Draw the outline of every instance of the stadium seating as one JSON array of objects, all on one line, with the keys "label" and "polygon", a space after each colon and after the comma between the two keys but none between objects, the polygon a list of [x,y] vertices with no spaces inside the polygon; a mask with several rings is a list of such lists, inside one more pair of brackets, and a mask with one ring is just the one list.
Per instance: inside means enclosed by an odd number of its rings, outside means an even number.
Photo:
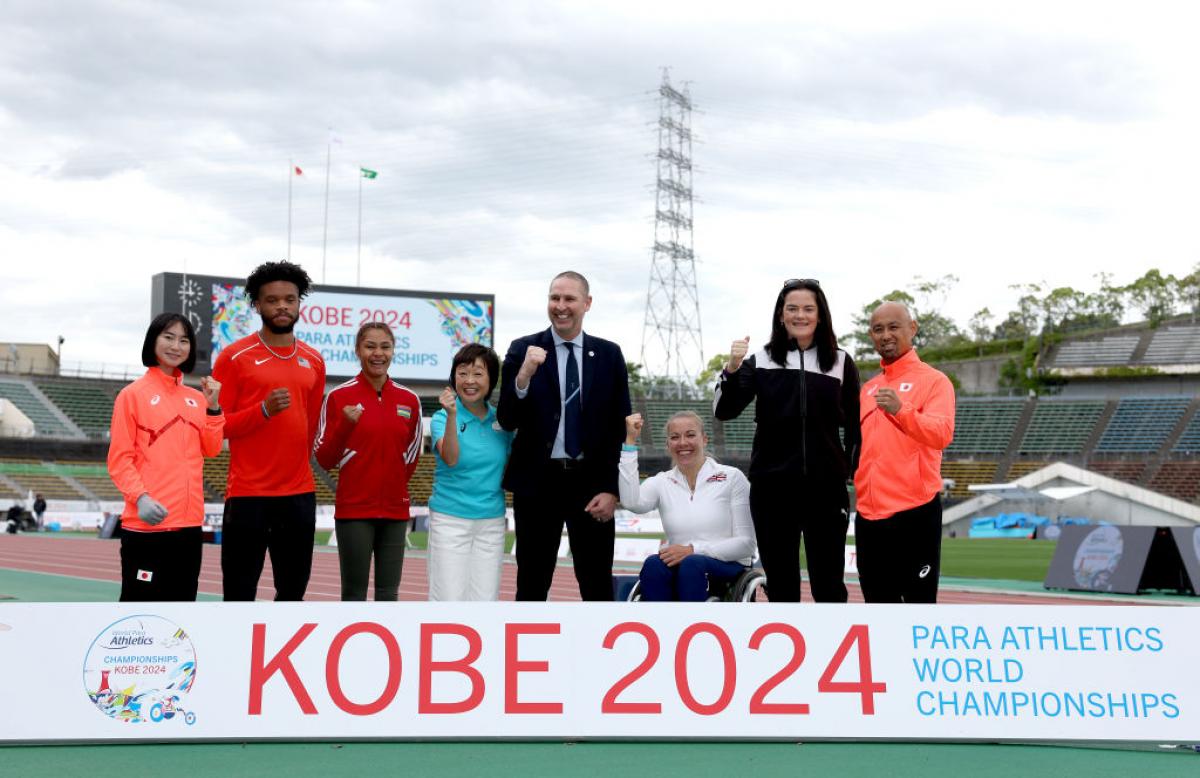
[{"label": "stadium seating", "polygon": [[725,450],[731,453],[747,456],[751,453],[756,427],[755,416],[757,403],[751,402],[736,419],[723,422],[723,427]]},{"label": "stadium seating", "polygon": [[952,479],[954,483],[950,490],[950,497],[955,498],[966,498],[972,496],[968,488],[971,484],[989,484],[994,481],[997,468],[997,462],[947,461],[943,461],[941,469],[942,479]]},{"label": "stadium seating", "polygon": [[1165,327],[1155,332],[1141,361],[1145,364],[1200,364],[1200,326],[1194,325]]},{"label": "stadium seating", "polygon": [[1200,413],[1196,413],[1189,421],[1173,448],[1173,452],[1185,454],[1200,454]]},{"label": "stadium seating", "polygon": [[1051,461],[1037,460],[1020,460],[1012,463],[1009,468],[1006,476],[1004,480],[1010,482],[1050,465]]},{"label": "stadium seating", "polygon": [[1073,340],[1062,343],[1053,357],[1052,366],[1062,368],[1097,366],[1116,366],[1129,364],[1133,354],[1141,339],[1140,334],[1107,336],[1096,340]]},{"label": "stadium seating", "polygon": [[[53,412],[42,399],[36,396],[27,384],[17,379],[0,379],[0,396],[10,401],[33,422],[37,436],[66,438],[77,437]],[[109,414],[111,418],[111,404]]]},{"label": "stadium seating", "polygon": [[1161,448],[1190,404],[1190,397],[1135,397],[1122,399],[1096,447],[1096,451],[1113,453],[1128,452],[1153,452]]},{"label": "stadium seating", "polygon": [[1090,461],[1086,467],[1090,470],[1105,476],[1130,483],[1137,483],[1144,473],[1147,465],[1144,461],[1130,460],[1101,460],[1099,461]]},{"label": "stadium seating", "polygon": [[642,437],[643,445],[660,450],[666,450],[665,424],[674,413],[685,410],[696,412],[704,422],[705,430],[710,439],[713,437],[713,427],[712,404],[710,400],[646,398],[645,403],[646,409]]},{"label": "stadium seating", "polygon": [[4,475],[18,486],[22,497],[29,493],[40,493],[47,499],[86,500],[88,496],[57,474],[53,468],[46,465],[39,460],[24,458],[1,458],[0,462]]},{"label": "stadium seating", "polygon": [[120,382],[38,377],[34,379],[36,386],[85,433],[92,437],[106,437],[110,426],[115,395],[127,384]]},{"label": "stadium seating", "polygon": [[1043,400],[1037,403],[1019,449],[1021,453],[1047,453],[1066,454],[1082,452],[1106,405],[1102,400]]},{"label": "stadium seating", "polygon": [[67,460],[58,460],[53,467],[58,471],[70,477],[101,500],[119,501],[124,499],[122,494],[116,487],[108,473],[106,462]]},{"label": "stadium seating", "polygon": [[954,438],[947,451],[947,455],[982,454],[1003,454],[1009,447],[1014,429],[1020,419],[1026,400],[1018,398],[961,398],[956,405]]},{"label": "stadium seating", "polygon": [[1190,502],[1195,502],[1200,495],[1200,461],[1169,461],[1162,464],[1159,470],[1152,478],[1149,485],[1150,489]]}]

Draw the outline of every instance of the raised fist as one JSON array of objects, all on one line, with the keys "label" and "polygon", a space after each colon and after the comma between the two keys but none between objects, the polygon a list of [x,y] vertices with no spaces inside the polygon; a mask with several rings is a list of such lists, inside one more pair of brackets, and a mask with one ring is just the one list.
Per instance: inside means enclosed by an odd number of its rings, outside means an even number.
[{"label": "raised fist", "polygon": [[731,345],[730,355],[725,367],[726,373],[732,373],[737,371],[749,350],[750,336],[744,338],[739,340],[734,340]]},{"label": "raised fist", "polygon": [[625,421],[626,431],[626,443],[629,445],[635,445],[639,437],[644,424],[643,418],[641,414],[636,412],[626,417]]}]

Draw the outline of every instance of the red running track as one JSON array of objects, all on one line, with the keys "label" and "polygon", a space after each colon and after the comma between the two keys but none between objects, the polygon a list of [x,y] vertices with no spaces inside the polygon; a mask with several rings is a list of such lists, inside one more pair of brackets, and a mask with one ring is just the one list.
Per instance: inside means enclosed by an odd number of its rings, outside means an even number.
[{"label": "red running track", "polygon": [[[31,572],[57,574],[99,581],[120,582],[119,542],[87,538],[74,538],[24,534],[12,535],[2,534],[0,538],[0,568]],[[1066,596],[1013,593],[1001,591],[966,591],[949,589],[944,586],[939,592],[939,604],[1072,604],[1109,605],[1138,603],[1132,600],[1101,600]],[[317,547],[314,554],[312,574],[305,601],[340,600],[340,580],[336,550]],[[422,601],[427,599],[427,568],[424,551],[410,552],[405,559],[399,596],[401,600]],[[205,543],[199,583],[200,593],[221,595],[220,547]],[[550,601],[576,601],[580,600],[571,567],[560,565],[556,571],[550,594]],[[502,570],[500,599],[511,600],[515,597],[515,565],[508,556]],[[271,600],[274,594],[271,566],[268,558],[258,589],[257,600]],[[850,580],[850,602],[863,602],[859,588]]]}]

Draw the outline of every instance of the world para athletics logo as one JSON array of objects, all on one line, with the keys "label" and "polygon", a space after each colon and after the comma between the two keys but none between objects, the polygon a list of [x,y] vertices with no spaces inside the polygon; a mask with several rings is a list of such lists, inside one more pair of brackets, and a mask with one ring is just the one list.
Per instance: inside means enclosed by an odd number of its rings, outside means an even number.
[{"label": "world para athletics logo", "polygon": [[129,724],[154,723],[180,718],[189,725],[196,723],[196,714],[185,707],[184,701],[194,684],[196,673],[195,649],[187,633],[176,624],[160,616],[136,615],[117,621],[103,630],[89,647],[83,666],[83,681],[87,695],[100,711],[112,718]]}]

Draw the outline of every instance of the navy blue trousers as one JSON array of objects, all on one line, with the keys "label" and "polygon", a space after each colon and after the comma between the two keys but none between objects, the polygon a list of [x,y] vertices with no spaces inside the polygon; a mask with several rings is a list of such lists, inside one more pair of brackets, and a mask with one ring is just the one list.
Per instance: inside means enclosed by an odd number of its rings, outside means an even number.
[{"label": "navy blue trousers", "polygon": [[668,567],[656,553],[646,559],[640,572],[641,590],[641,599],[645,601],[684,601],[703,602],[708,598],[708,580],[733,581],[746,568],[738,562],[727,562],[699,554],[690,554],[674,567]]}]

